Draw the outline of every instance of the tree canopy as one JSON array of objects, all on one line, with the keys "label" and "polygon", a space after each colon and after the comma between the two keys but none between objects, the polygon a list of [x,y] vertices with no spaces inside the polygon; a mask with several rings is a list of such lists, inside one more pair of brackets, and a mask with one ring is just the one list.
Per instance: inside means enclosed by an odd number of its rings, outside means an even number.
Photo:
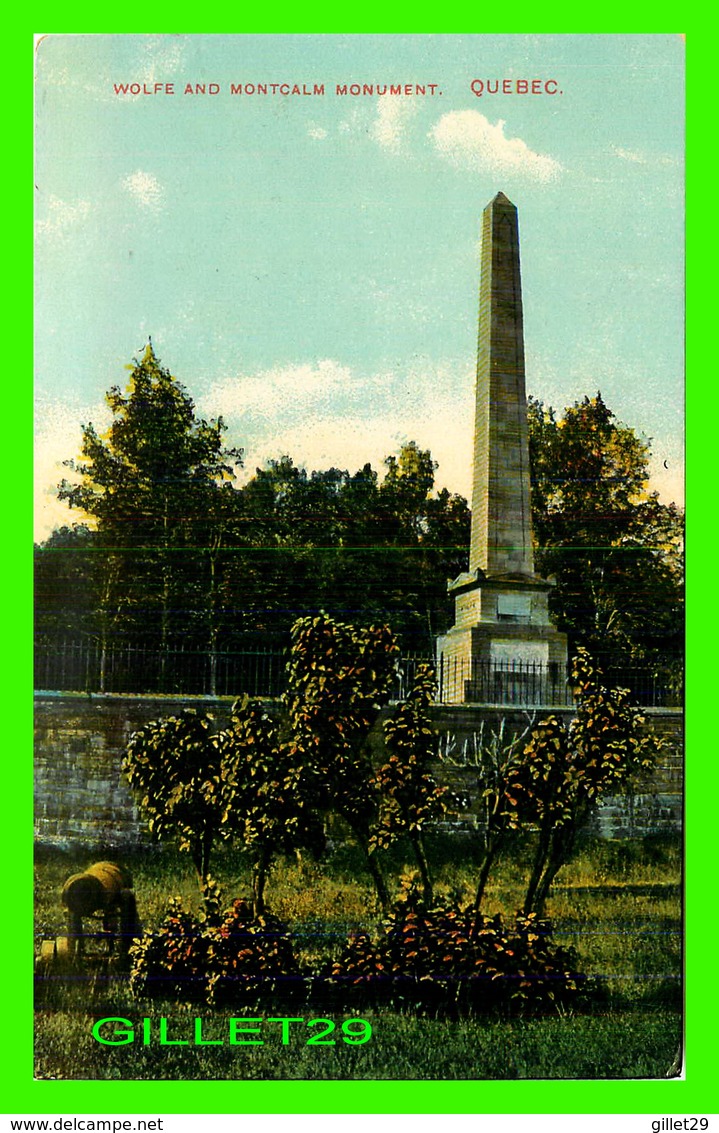
[{"label": "tree canopy", "polygon": [[682,572],[683,518],[676,504],[661,504],[657,493],[649,490],[649,443],[616,419],[599,394],[584,398],[560,414],[531,398],[529,404],[530,457],[532,472],[532,515],[538,573],[557,580],[551,602],[560,628],[568,633],[571,647],[585,646],[598,655],[608,655],[638,662],[682,652]]},{"label": "tree canopy", "polygon": [[[198,419],[191,396],[161,364],[149,344],[141,360],[134,362],[126,391],[113,386],[107,395],[113,422],[103,435],[91,424],[83,426],[81,458],[66,462],[76,476],[59,484],[59,496],[82,516],[82,523],[55,534],[37,551],[38,633],[79,632],[109,643],[120,639],[147,644],[163,657],[180,648],[207,652],[211,666],[219,651],[261,643],[285,645],[295,619],[323,612],[361,624],[387,620],[409,651],[430,651],[434,637],[452,622],[445,581],[461,569],[469,538],[469,510],[464,499],[445,490],[433,493],[436,462],[413,441],[386,458],[384,476],[367,464],[354,472],[338,468],[308,471],[287,455],[270,460],[240,487],[233,478],[242,450],[225,446],[225,423]],[[84,598],[69,585],[72,578],[83,584]]]},{"label": "tree canopy", "polygon": [[113,419],[105,435],[99,434],[91,422],[83,427],[81,458],[65,462],[76,473],[76,481],[62,480],[58,496],[94,522],[94,580],[98,593],[97,630],[105,643],[112,633],[155,641],[164,659],[173,634],[190,630],[211,639],[213,628],[209,623],[217,606],[213,578],[213,551],[226,513],[234,466],[241,462],[241,451],[224,447],[222,418],[209,422],[197,418],[191,397],[156,357],[149,343],[141,360],[135,360],[126,392],[112,386],[106,397]]},{"label": "tree canopy", "polygon": [[[139,643],[161,658],[153,686],[172,691],[170,658],[174,650],[196,651],[210,671],[201,683],[213,692],[221,652],[262,646],[286,646],[294,620],[322,613],[358,625],[389,624],[405,652],[432,654],[435,638],[454,622],[445,583],[466,569],[471,517],[466,499],[434,484],[437,466],[430,452],[411,441],[385,459],[383,468],[306,470],[287,453],[268,461],[241,485],[234,479],[243,451],[226,446],[224,420],[202,420],[185,388],[162,366],[149,343],[141,359],[133,362],[126,390],[113,386],[106,395],[113,419],[105,434],[85,424],[80,459],[67,462],[76,475],[59,486],[59,496],[79,513],[80,523],[57,531],[37,551],[37,632],[43,638],[80,634],[99,641],[103,657],[112,641]],[[640,664],[682,652],[682,516],[675,504],[663,504],[648,485],[649,442],[619,421],[597,393],[559,412],[530,398],[528,410],[536,570],[557,580],[551,599],[558,626],[568,633],[571,650],[587,645],[594,653]]]}]

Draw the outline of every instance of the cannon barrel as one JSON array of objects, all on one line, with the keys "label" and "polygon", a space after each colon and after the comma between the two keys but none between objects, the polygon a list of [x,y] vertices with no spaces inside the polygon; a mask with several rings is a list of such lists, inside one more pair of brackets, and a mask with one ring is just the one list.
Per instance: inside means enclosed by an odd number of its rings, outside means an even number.
[{"label": "cannon barrel", "polygon": [[115,863],[102,861],[94,864],[82,872],[71,875],[64,884],[61,896],[62,904],[67,908],[69,938],[72,950],[82,950],[83,932],[82,917],[102,916],[104,929],[111,952],[115,938],[119,938],[120,951],[126,952],[133,938],[141,933],[131,875],[128,871]]}]

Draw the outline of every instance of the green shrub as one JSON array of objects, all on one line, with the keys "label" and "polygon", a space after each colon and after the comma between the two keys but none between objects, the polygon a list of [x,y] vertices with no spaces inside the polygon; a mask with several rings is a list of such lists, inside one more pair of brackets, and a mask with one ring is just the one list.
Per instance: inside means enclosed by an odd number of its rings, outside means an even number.
[{"label": "green shrub", "polygon": [[305,987],[300,969],[295,958],[289,928],[281,921],[267,912],[256,916],[249,902],[239,899],[234,901],[219,923],[209,924],[206,931],[208,973],[207,1002],[212,1005],[229,1003],[246,1007],[302,997]]},{"label": "green shrub", "polygon": [[208,980],[207,965],[208,941],[204,934],[204,924],[195,915],[184,908],[181,898],[175,897],[170,900],[167,912],[157,931],[146,933],[130,948],[131,964],[130,983],[133,993],[139,997],[156,997],[201,1000],[206,997]]},{"label": "green shrub", "polygon": [[427,907],[413,887],[394,907],[377,939],[363,933],[351,937],[342,955],[323,974],[323,983],[333,990],[335,999],[353,1006],[392,1006],[438,1015],[488,1013],[534,1014],[565,1007],[590,991],[589,980],[578,972],[576,952],[554,944],[550,923],[534,914],[517,914],[513,923],[505,925],[500,915],[491,918],[477,915],[471,906],[462,906],[456,901],[447,901]]},{"label": "green shrub", "polygon": [[132,949],[131,987],[135,996],[206,1001],[210,1005],[229,1003],[247,1007],[304,995],[304,982],[293,952],[291,937],[285,924],[269,914],[255,915],[250,902],[238,898],[223,914],[217,885],[210,880],[204,887],[205,912],[198,917],[184,908],[179,898],[171,900],[167,913],[157,932],[145,934]]}]

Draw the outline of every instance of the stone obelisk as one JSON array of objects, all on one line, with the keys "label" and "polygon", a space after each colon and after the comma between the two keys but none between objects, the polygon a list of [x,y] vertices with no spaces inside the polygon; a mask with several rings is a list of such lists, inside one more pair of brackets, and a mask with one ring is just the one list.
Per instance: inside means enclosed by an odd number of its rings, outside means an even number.
[{"label": "stone obelisk", "polygon": [[[455,599],[455,626],[436,643],[444,702],[461,703],[483,699],[505,699],[503,692],[511,691],[511,699],[544,700],[548,686],[562,677],[566,657],[566,636],[557,631],[549,617],[548,596],[552,583],[534,574],[530,502],[530,484],[518,219],[515,207],[501,191],[485,208],[483,216],[473,471],[472,515],[469,571],[448,584]],[[522,697],[522,682],[535,692]]]}]

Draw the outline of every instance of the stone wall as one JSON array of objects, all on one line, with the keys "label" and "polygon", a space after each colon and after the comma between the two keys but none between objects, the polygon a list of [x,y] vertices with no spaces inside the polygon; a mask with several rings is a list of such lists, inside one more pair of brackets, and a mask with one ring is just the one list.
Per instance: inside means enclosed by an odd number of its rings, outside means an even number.
[{"label": "stone wall", "polygon": [[39,843],[67,848],[76,845],[118,847],[151,842],[150,835],[139,814],[120,768],[121,759],[132,732],[151,720],[176,713],[189,706],[217,714],[223,723],[229,714],[230,700],[226,704],[201,700],[175,700],[164,697],[59,695],[35,697],[35,837]]},{"label": "stone wall", "polygon": [[[231,700],[148,698],[124,696],[42,695],[35,699],[35,834],[39,843],[67,848],[76,845],[111,848],[151,842],[120,769],[121,756],[132,732],[150,720],[193,707],[212,714],[220,727],[228,721]],[[595,815],[594,828],[603,837],[623,837],[675,831],[681,827],[683,764],[683,719],[679,710],[646,710],[651,725],[665,737],[667,745],[655,775],[632,797],[607,800]],[[436,771],[439,778],[460,791],[472,790],[477,776],[471,764],[481,735],[504,725],[506,731],[522,730],[532,718],[528,713],[512,709],[481,709],[458,706],[435,709],[441,761]],[[454,816],[459,830],[473,822],[471,814]],[[571,715],[571,710],[557,710],[559,714]]]},{"label": "stone wall", "polygon": [[[664,834],[681,830],[683,815],[684,732],[682,711],[678,709],[644,709],[647,725],[663,738],[664,747],[654,773],[636,786],[632,794],[605,799],[593,816],[592,831],[604,838],[638,837],[648,834]],[[435,721],[439,735],[439,752],[442,759],[442,779],[457,791],[472,790],[478,777],[472,767],[480,743],[503,725],[507,736],[519,733],[534,721],[538,721],[546,711],[450,706],[435,709]],[[569,721],[573,713],[571,708],[555,708],[552,713]],[[456,821],[459,829],[473,818],[458,815]]]}]

